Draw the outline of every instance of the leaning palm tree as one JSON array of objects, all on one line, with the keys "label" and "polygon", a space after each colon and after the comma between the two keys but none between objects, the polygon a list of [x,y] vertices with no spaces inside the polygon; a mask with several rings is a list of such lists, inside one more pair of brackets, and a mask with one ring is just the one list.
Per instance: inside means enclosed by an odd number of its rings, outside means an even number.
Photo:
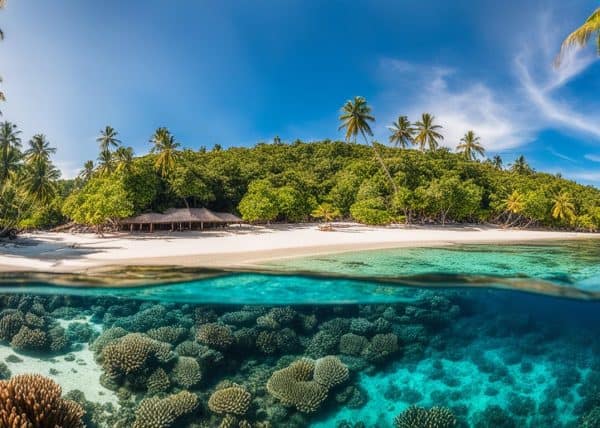
[{"label": "leaning palm tree", "polygon": [[391,135],[389,137],[389,141],[396,146],[404,149],[409,146],[414,144],[414,138],[413,138],[415,131],[407,117],[408,116],[399,116],[397,120],[390,126],[387,128],[391,131]]},{"label": "leaning palm tree", "polygon": [[98,166],[97,170],[100,175],[107,175],[112,173],[114,169],[114,162],[113,153],[108,150],[103,150],[105,151],[101,151],[98,157]]},{"label": "leaning palm tree", "polygon": [[56,148],[50,146],[50,143],[46,139],[45,135],[41,134],[35,134],[29,142],[30,148],[25,151],[25,158],[27,162],[31,164],[40,161],[47,161],[50,159],[50,155],[56,153]]},{"label": "leaning palm tree", "polygon": [[162,127],[157,129],[152,137],[151,136],[150,143],[154,145],[151,149],[151,153],[155,153],[158,155],[155,162],[155,166],[162,176],[164,177],[168,176],[175,167],[175,162],[178,156],[178,148],[181,146],[175,140],[167,128]]},{"label": "leaning palm tree", "polygon": [[15,173],[18,169],[20,164],[21,156],[20,150],[21,146],[20,130],[18,130],[17,126],[7,121],[0,123],[0,187],[7,181],[9,177]]},{"label": "leaning palm tree", "polygon": [[598,53],[600,56],[600,8],[597,8],[586,20],[582,25],[570,34],[562,43],[560,52],[556,59],[555,64],[559,65],[567,49],[573,46],[584,47],[588,42],[591,36],[595,34]]},{"label": "leaning palm tree", "polygon": [[551,212],[552,218],[562,221],[570,221],[575,218],[575,207],[572,201],[570,194],[567,192],[560,192],[553,200],[553,206]]},{"label": "leaning palm tree", "polygon": [[121,146],[116,150],[114,154],[114,158],[116,162],[116,171],[121,172],[130,172],[132,167],[134,154],[132,147],[125,147]]},{"label": "leaning palm tree", "polygon": [[60,172],[49,160],[42,159],[28,164],[26,172],[23,179],[23,187],[29,197],[34,201],[38,203],[47,203],[56,195],[57,189],[56,180],[60,179]]},{"label": "leaning palm tree", "polygon": [[475,160],[478,155],[484,156],[485,152],[484,147],[480,143],[480,138],[471,130],[469,130],[460,141],[462,142],[457,146],[457,152],[462,154],[468,160]]},{"label": "leaning palm tree", "polygon": [[[352,100],[348,100],[341,109],[341,114],[339,118],[341,124],[339,130],[345,129],[345,138],[347,142],[352,140],[356,143],[357,134],[361,134],[368,146],[369,142],[366,135],[373,136],[372,130],[368,122],[374,122],[375,120],[371,113],[371,108],[364,97],[357,96]],[[390,173],[377,149],[375,142],[372,142],[373,151],[382,168],[387,176],[394,190],[394,193],[397,193],[397,187]]]},{"label": "leaning palm tree", "polygon": [[515,189],[502,203],[504,210],[508,215],[506,221],[506,225],[509,226],[511,225],[512,215],[520,215],[524,209],[525,205],[525,197],[522,193]]},{"label": "leaning palm tree", "polygon": [[419,145],[420,150],[424,151],[426,146],[431,151],[435,151],[439,146],[438,140],[443,140],[444,137],[437,131],[442,128],[442,126],[434,124],[435,117],[428,113],[423,113],[420,121],[416,122],[416,130],[415,143]]},{"label": "leaning palm tree", "polygon": [[83,169],[79,172],[78,177],[78,178],[84,182],[87,182],[92,177],[94,170],[94,162],[91,160],[89,160],[84,163]]},{"label": "leaning palm tree", "polygon": [[100,135],[95,139],[99,144],[101,152],[108,151],[113,147],[117,147],[122,143],[117,137],[118,133],[115,129],[110,126],[106,126],[103,130],[100,131]]}]

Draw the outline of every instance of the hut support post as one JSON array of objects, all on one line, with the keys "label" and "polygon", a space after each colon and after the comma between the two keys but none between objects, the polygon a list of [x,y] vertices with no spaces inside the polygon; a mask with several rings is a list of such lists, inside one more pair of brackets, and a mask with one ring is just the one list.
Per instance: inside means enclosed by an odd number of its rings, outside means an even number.
[{"label": "hut support post", "polygon": [[202,221],[200,224],[201,226],[201,230],[205,229],[204,228],[204,225]]},{"label": "hut support post", "polygon": [[150,232],[153,232],[153,223],[151,223],[150,226]]},{"label": "hut support post", "polygon": [[131,223],[130,226],[130,232],[133,232],[133,223]]},{"label": "hut support post", "polygon": [[171,223],[171,231],[174,231],[174,223]]},{"label": "hut support post", "polygon": [[192,230],[192,223],[190,220],[189,225],[189,230]]}]

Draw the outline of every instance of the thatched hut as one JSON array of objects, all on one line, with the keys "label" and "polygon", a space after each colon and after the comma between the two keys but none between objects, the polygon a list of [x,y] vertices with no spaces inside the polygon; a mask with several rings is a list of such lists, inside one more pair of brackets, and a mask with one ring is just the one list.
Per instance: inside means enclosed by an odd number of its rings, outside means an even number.
[{"label": "thatched hut", "polygon": [[121,225],[128,227],[130,231],[139,230],[144,230],[144,226],[147,226],[150,233],[156,229],[182,230],[185,228],[192,230],[195,226],[202,230],[207,226],[211,226],[224,225],[244,222],[238,217],[229,213],[214,213],[205,208],[172,208],[162,213],[146,213],[121,220]]}]

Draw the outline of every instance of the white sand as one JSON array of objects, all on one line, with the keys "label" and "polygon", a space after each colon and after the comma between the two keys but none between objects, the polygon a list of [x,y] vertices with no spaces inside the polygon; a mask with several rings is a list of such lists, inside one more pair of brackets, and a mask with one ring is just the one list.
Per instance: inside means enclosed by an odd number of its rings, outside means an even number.
[{"label": "white sand", "polygon": [[444,245],[455,243],[513,242],[552,239],[562,240],[586,238],[600,238],[600,234],[509,229],[503,229],[491,226],[409,226],[370,227],[348,223],[337,224],[334,232],[323,232],[314,224],[259,226],[245,226],[201,232],[120,233],[107,235],[103,238],[93,234],[41,233],[23,235],[15,244],[0,245],[0,271],[33,270],[69,272],[114,265],[175,265],[217,267],[239,267],[280,258],[360,250],[411,246]]}]

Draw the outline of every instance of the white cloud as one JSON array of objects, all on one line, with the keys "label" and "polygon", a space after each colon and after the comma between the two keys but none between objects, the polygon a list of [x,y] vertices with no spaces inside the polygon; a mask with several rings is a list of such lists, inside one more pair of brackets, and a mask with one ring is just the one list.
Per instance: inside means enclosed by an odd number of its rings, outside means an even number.
[{"label": "white cloud", "polygon": [[593,162],[600,162],[600,155],[592,154],[585,154],[584,157],[586,159]]}]

